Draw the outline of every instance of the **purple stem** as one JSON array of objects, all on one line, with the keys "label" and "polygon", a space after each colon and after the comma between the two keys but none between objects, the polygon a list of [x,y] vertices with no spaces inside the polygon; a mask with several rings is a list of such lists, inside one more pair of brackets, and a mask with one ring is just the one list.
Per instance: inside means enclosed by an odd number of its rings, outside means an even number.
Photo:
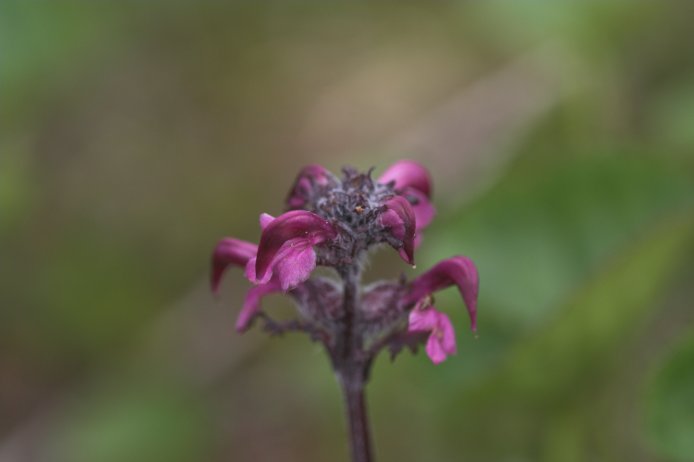
[{"label": "purple stem", "polygon": [[343,322],[344,329],[337,341],[336,350],[331,355],[335,372],[340,383],[344,398],[348,420],[349,432],[349,442],[352,462],[371,462],[371,443],[365,397],[365,389],[371,363],[371,358],[363,352],[363,339],[355,326],[358,315],[359,291],[359,282],[360,276],[358,267],[348,267],[339,271],[344,283],[343,302],[344,317]]},{"label": "purple stem", "polygon": [[371,462],[371,445],[367,411],[366,406],[364,384],[363,380],[358,380],[358,384],[348,379],[340,377],[340,380],[344,396],[348,417],[350,444],[350,450],[352,458],[352,462]]}]

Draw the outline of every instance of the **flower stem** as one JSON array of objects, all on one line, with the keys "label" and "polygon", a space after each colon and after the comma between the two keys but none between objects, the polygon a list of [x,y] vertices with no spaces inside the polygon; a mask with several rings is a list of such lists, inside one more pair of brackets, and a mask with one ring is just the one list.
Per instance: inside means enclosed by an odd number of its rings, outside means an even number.
[{"label": "flower stem", "polygon": [[352,457],[352,462],[371,462],[371,444],[365,396],[365,384],[363,380],[350,380],[349,378],[339,375],[339,377],[344,397],[348,419],[350,452]]}]

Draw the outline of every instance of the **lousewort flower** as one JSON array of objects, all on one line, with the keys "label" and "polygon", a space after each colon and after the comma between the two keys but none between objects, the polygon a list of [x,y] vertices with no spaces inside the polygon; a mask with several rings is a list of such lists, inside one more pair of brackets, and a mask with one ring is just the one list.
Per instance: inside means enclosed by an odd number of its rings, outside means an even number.
[{"label": "lousewort flower", "polygon": [[[288,331],[303,331],[324,345],[344,392],[349,416],[353,461],[370,461],[370,448],[363,391],[373,360],[381,350],[388,349],[393,359],[405,346],[415,352],[420,344],[425,344],[425,351],[435,365],[456,353],[455,333],[448,316],[433,306],[433,293],[454,285],[461,293],[474,331],[476,327],[476,309],[479,280],[477,270],[469,257],[457,256],[442,261],[409,282],[404,276],[396,280],[375,282],[365,287],[361,287],[361,274],[368,251],[383,244],[393,247],[409,266],[415,263],[415,250],[420,244],[423,229],[430,224],[435,214],[431,201],[432,188],[429,174],[424,167],[414,161],[402,160],[389,167],[377,180],[372,179],[371,171],[364,173],[346,167],[340,179],[318,164],[305,167],[299,174],[287,197],[286,212],[276,217],[266,214],[260,216],[261,235],[258,245],[233,238],[223,238],[213,252],[211,280],[212,290],[217,293],[224,272],[231,266],[239,266],[254,285],[248,292],[236,323],[238,332],[246,331],[256,320],[261,320],[270,334],[281,334]],[[265,295],[279,292],[288,294],[297,305],[298,319],[279,323],[261,309],[261,300]],[[333,268],[338,277],[332,278],[311,275],[317,266]]]}]

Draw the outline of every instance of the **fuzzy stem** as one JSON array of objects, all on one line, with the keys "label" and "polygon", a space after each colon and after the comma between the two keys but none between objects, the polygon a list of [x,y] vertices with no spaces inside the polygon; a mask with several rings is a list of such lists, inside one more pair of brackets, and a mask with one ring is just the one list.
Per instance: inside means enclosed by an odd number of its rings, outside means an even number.
[{"label": "fuzzy stem", "polygon": [[340,353],[341,361],[346,362],[353,358],[359,347],[357,339],[355,338],[354,325],[356,321],[357,312],[357,300],[359,288],[359,275],[352,267],[352,271],[345,271],[342,273],[343,285],[343,297],[344,329],[341,341],[342,344]]},{"label": "fuzzy stem", "polygon": [[357,330],[360,276],[360,267],[356,265],[338,270],[343,280],[343,329],[337,343],[336,351],[331,355],[334,369],[337,375],[343,394],[347,415],[349,430],[349,445],[352,458],[352,462],[371,462],[371,443],[365,397],[365,388],[368,378],[371,362],[370,357],[364,355],[361,335]]},{"label": "fuzzy stem", "polygon": [[341,386],[343,392],[348,419],[349,431],[349,442],[352,462],[371,462],[371,444],[365,395],[365,381],[361,378],[354,380],[350,378],[339,375]]}]

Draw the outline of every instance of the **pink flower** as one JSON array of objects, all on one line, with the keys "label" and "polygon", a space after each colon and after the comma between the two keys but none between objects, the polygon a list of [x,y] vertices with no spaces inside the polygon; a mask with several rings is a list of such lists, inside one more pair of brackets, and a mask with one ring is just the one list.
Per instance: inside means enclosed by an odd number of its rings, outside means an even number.
[{"label": "pink flower", "polygon": [[[479,279],[476,268],[468,257],[458,256],[444,260],[410,282],[404,274],[391,280],[381,280],[363,288],[362,277],[370,250],[385,243],[393,247],[407,263],[414,265],[414,252],[421,239],[421,232],[433,219],[435,211],[431,203],[431,181],[427,170],[415,161],[402,160],[392,165],[375,182],[371,172],[344,167],[340,178],[318,165],[310,165],[301,170],[286,198],[287,212],[275,217],[264,213],[260,217],[261,237],[258,245],[232,238],[223,238],[215,248],[212,257],[211,285],[214,292],[218,290],[221,277],[229,266],[245,267],[246,277],[255,284],[248,291],[235,324],[237,332],[245,332],[256,319],[262,322],[264,330],[272,335],[280,335],[286,332],[302,332],[309,335],[311,340],[322,343],[344,392],[349,416],[353,460],[371,461],[363,390],[375,359],[386,348],[393,359],[407,348],[416,354],[419,344],[425,344],[426,354],[435,365],[457,352],[455,332],[448,316],[433,306],[433,293],[453,285],[458,288],[466,304],[473,331],[475,330]],[[277,320],[262,310],[261,301],[267,295],[282,292],[288,294],[296,305],[297,318]],[[311,274],[318,264],[333,270],[331,275],[321,276]]]},{"label": "pink flower", "polygon": [[310,201],[312,196],[317,188],[328,185],[334,178],[332,174],[325,168],[314,163],[303,168],[298,175],[286,199],[287,205],[290,209],[300,209]]},{"label": "pink flower", "polygon": [[211,287],[214,294],[218,293],[220,281],[225,271],[230,265],[244,267],[247,265],[248,261],[255,257],[257,250],[257,245],[241,240],[229,237],[221,239],[213,251],[212,260]]},{"label": "pink flower", "polygon": [[409,264],[414,266],[414,246],[416,223],[416,218],[412,207],[408,201],[400,196],[396,196],[385,203],[386,210],[380,215],[380,221],[383,227],[389,230],[391,234],[398,242],[393,243],[403,260]]},{"label": "pink flower", "polygon": [[420,303],[435,292],[453,285],[457,286],[466,305],[473,332],[476,331],[477,300],[479,285],[479,278],[477,270],[474,264],[469,258],[462,256],[457,256],[442,261],[412,281],[407,299],[411,303]]},{"label": "pink flower", "polygon": [[429,333],[425,348],[427,354],[434,364],[438,364],[445,360],[447,356],[456,354],[457,350],[454,330],[448,316],[432,307],[425,304],[419,304],[410,312],[408,331],[414,333],[425,332]]},{"label": "pink flower", "polygon": [[421,231],[429,225],[435,215],[435,209],[430,201],[432,188],[429,173],[423,166],[416,162],[409,160],[401,160],[392,165],[379,177],[378,182],[384,184],[392,183],[397,193],[408,200],[412,206],[413,211],[416,218],[416,235],[413,247],[417,248],[421,242]]},{"label": "pink flower", "polygon": [[[433,293],[453,285],[458,288],[466,305],[472,328],[476,331],[476,319],[479,276],[470,258],[457,256],[442,261],[408,283],[403,275],[398,281],[382,281],[361,290],[359,278],[364,266],[364,256],[371,247],[384,243],[391,245],[407,263],[414,265],[414,252],[421,237],[420,231],[431,222],[435,212],[430,202],[432,188],[428,172],[419,163],[404,160],[394,164],[375,182],[370,173],[346,167],[339,179],[319,165],[310,165],[300,172],[287,198],[288,211],[276,217],[264,213],[260,217],[261,237],[258,245],[232,238],[223,238],[213,251],[211,283],[213,291],[217,292],[222,275],[229,266],[245,267],[246,277],[256,285],[249,289],[236,322],[236,330],[243,333],[261,313],[261,298],[273,293],[287,292],[295,302],[302,322],[281,323],[264,314],[265,328],[273,332],[304,330],[323,343],[334,358],[343,361],[346,349],[359,348],[358,354],[371,359],[386,344],[393,355],[407,347],[412,348],[425,341],[427,354],[436,365],[456,352],[455,336],[449,317],[432,306]],[[311,275],[318,263],[335,269],[341,282]]]},{"label": "pink flower", "polygon": [[316,265],[316,254],[313,247],[330,240],[336,237],[336,230],[328,221],[312,212],[298,210],[285,213],[270,221],[267,214],[261,217],[261,225],[265,226],[262,233],[255,263],[247,266],[247,277],[257,283],[267,283],[275,275],[284,291],[290,290],[309,278]]},{"label": "pink flower", "polygon": [[393,182],[396,190],[403,190],[408,188],[412,188],[419,191],[428,198],[431,197],[431,181],[427,170],[420,164],[414,161],[408,160],[400,160],[392,165],[379,177],[378,182],[384,184]]}]

